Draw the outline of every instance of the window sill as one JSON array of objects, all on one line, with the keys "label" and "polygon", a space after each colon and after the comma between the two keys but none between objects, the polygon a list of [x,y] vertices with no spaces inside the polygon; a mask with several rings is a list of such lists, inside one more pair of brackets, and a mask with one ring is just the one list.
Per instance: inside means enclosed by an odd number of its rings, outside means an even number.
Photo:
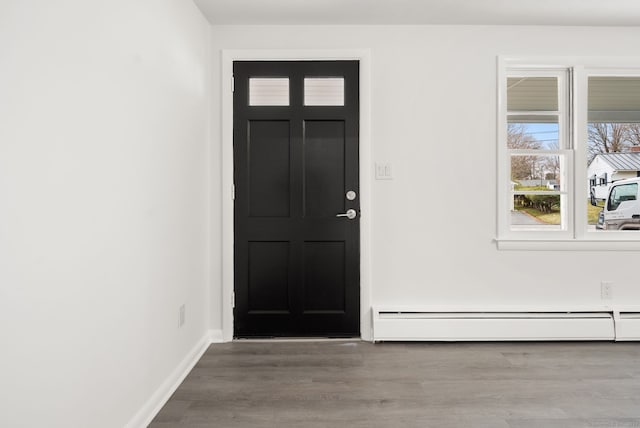
[{"label": "window sill", "polygon": [[561,240],[505,239],[495,239],[498,250],[515,251],[640,251],[640,240],[593,240],[581,239]]}]

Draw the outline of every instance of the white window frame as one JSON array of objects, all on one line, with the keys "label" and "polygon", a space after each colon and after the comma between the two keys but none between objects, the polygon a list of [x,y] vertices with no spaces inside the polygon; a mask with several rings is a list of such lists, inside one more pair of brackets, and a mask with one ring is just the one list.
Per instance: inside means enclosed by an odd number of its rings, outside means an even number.
[{"label": "white window frame", "polygon": [[[502,104],[500,131],[504,134],[501,139],[503,152],[501,160],[504,166],[499,169],[505,174],[499,185],[507,187],[501,199],[505,207],[510,207],[514,193],[511,189],[511,160],[514,155],[531,155],[535,156],[556,155],[562,159],[561,175],[565,178],[561,181],[562,189],[558,191],[532,192],[523,192],[529,194],[544,194],[551,195],[558,194],[561,198],[561,224],[558,230],[517,230],[511,227],[509,216],[509,209],[501,210],[504,217],[501,227],[500,236],[507,237],[511,239],[527,239],[531,237],[538,239],[568,239],[572,237],[572,231],[573,227],[572,218],[573,193],[572,188],[573,178],[572,171],[573,156],[570,125],[570,85],[569,70],[565,67],[507,67],[505,77],[501,82],[506,101],[507,87],[507,77],[552,77],[556,79],[557,83],[558,104],[557,111],[528,111],[508,112],[506,102]],[[510,149],[506,146],[507,136],[508,118],[511,114],[534,116],[557,116],[558,122],[558,150],[542,149],[530,150]]]},{"label": "white window frame", "polygon": [[[640,76],[640,57],[565,57],[561,58],[525,57],[502,57],[498,58],[497,85],[498,98],[497,107],[497,210],[497,245],[500,250],[640,250],[640,232],[622,231],[589,231],[587,225],[587,212],[585,191],[588,181],[587,173],[588,109],[588,78],[592,76]],[[566,85],[567,96],[562,96],[563,87],[559,84],[559,149],[557,154],[565,157],[568,181],[566,189],[566,222],[560,230],[512,230],[510,223],[510,212],[512,193],[510,185],[511,178],[510,159],[512,152],[507,146],[507,77],[520,73],[542,77],[549,76],[562,70],[568,70]],[[547,150],[535,150],[536,154],[554,154]]]}]

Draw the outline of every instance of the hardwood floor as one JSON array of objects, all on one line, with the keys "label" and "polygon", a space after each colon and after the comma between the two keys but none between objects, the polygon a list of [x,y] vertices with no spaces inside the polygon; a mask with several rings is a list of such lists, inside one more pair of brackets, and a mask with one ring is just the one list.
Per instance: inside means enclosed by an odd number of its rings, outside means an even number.
[{"label": "hardwood floor", "polygon": [[237,342],[212,345],[152,423],[151,428],[258,427],[363,427],[584,428],[640,428],[640,344],[599,342],[563,343],[371,343],[356,341],[334,341],[302,342]]}]

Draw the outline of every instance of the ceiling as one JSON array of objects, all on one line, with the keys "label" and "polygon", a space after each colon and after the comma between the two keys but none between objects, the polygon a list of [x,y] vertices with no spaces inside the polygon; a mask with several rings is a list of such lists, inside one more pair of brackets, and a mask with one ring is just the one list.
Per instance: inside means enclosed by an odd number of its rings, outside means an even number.
[{"label": "ceiling", "polygon": [[240,25],[244,24],[271,25],[469,25],[557,25],[580,26],[640,26],[640,0],[635,0],[193,0],[213,25]]}]

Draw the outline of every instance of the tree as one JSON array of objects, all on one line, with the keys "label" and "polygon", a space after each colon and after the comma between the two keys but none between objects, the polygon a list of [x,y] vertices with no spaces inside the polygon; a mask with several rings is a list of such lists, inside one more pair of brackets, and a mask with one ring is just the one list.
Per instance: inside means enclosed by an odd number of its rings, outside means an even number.
[{"label": "tree", "polygon": [[626,125],[628,129],[628,135],[629,143],[633,146],[640,146],[640,123],[629,123],[631,124],[626,124]]},{"label": "tree", "polygon": [[[560,182],[560,156],[556,155],[551,155],[543,157],[542,164],[546,172],[544,177],[548,180],[556,180],[558,185]],[[558,142],[548,142],[548,148],[550,149],[557,150],[559,147]]]},{"label": "tree", "polygon": [[[515,155],[511,157],[511,170],[512,180],[523,180],[536,178],[539,171],[538,165],[539,157],[526,155]],[[533,150],[540,149],[541,143],[527,133],[524,124],[508,124],[507,144],[509,149]]]},{"label": "tree", "polygon": [[629,129],[629,124],[595,122],[597,123],[589,123],[588,130],[588,137],[589,163],[597,155],[603,153],[613,153],[625,151],[630,146],[629,137],[631,133]]}]

